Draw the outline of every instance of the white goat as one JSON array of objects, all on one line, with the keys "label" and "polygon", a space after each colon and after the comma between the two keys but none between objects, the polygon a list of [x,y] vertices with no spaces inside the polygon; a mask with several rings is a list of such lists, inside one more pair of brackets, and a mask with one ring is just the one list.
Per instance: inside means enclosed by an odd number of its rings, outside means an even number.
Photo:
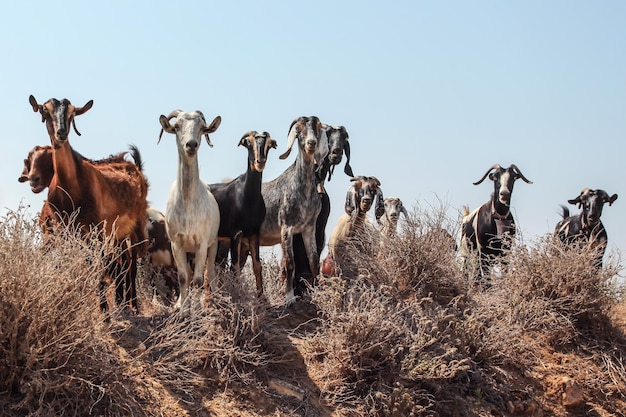
[{"label": "white goat", "polygon": [[397,228],[400,214],[403,214],[407,219],[408,213],[399,197],[388,197],[384,199],[384,214],[379,220],[381,227],[381,232],[384,236],[393,237],[397,235]]},{"label": "white goat", "polygon": [[[215,262],[218,245],[218,232],[220,221],[220,214],[217,202],[205,183],[199,178],[198,152],[203,134],[209,146],[213,147],[208,134],[215,132],[221,123],[221,117],[217,116],[208,126],[203,114],[199,111],[189,113],[174,109],[168,116],[161,115],[159,119],[162,128],[159,138],[159,142],[163,131],[177,135],[178,163],[177,177],[171,188],[166,207],[166,230],[172,245],[172,250],[178,273],[179,288],[180,292],[176,307],[181,309],[182,315],[188,315],[189,309],[188,296],[192,271],[187,258],[188,253],[194,254],[193,284],[197,287],[202,287],[204,280],[205,266],[208,270],[209,281],[213,290],[215,275]],[[170,123],[171,118],[176,118],[175,124]]]}]

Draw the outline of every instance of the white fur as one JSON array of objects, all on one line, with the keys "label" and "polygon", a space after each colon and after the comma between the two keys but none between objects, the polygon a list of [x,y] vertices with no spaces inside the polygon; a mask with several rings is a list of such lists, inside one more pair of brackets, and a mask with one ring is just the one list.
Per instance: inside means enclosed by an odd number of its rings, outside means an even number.
[{"label": "white fur", "polygon": [[[206,126],[203,117],[197,112],[188,113],[180,112],[176,117],[177,129],[163,129],[176,134],[179,157],[177,178],[171,187],[166,206],[165,220],[167,233],[172,245],[173,254],[178,273],[180,293],[176,306],[181,309],[182,315],[187,315],[189,311],[188,295],[191,275],[195,286],[200,287],[204,284],[205,267],[207,269],[210,285],[214,288],[215,267],[220,219],[219,207],[214,197],[204,182],[199,179],[197,152],[190,154],[186,151],[186,145],[192,140],[196,140],[198,149],[202,140],[202,135],[216,130],[221,119],[216,118],[210,126]],[[195,255],[193,273],[187,259],[187,252]]]}]

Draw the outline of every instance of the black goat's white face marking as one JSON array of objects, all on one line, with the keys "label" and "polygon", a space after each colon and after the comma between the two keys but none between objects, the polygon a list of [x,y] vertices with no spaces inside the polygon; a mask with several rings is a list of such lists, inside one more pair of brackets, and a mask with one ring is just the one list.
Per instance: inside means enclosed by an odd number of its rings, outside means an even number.
[{"label": "black goat's white face marking", "polygon": [[498,194],[497,196],[499,201],[503,204],[509,206],[511,200],[511,196],[513,189],[514,182],[516,178],[512,172],[507,169],[503,171],[496,181]]},{"label": "black goat's white face marking", "polygon": [[605,203],[613,203],[611,199],[605,191],[601,190],[595,190],[585,189],[581,194],[576,201],[581,205],[584,219],[587,225],[594,226],[599,223]]}]

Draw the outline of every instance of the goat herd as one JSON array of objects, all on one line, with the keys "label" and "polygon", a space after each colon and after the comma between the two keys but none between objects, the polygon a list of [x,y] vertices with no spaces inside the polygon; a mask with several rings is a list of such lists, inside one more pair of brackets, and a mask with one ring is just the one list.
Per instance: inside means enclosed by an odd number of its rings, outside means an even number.
[{"label": "goat herd", "polygon": [[[119,250],[100,285],[100,308],[107,312],[106,286],[110,277],[115,281],[115,301],[137,312],[136,278],[139,260],[145,257],[152,268],[171,268],[169,283],[176,290],[178,307],[185,316],[190,311],[189,286],[202,287],[206,279],[211,289],[215,289],[216,265],[229,268],[238,274],[250,254],[259,297],[263,297],[262,265],[259,252],[260,246],[282,245],[281,277],[286,284],[285,302],[292,303],[320,273],[338,273],[346,244],[365,227],[372,228],[365,215],[375,203],[375,217],[383,235],[395,236],[399,216],[407,213],[399,198],[383,198],[380,181],[376,177],[354,176],[350,164],[350,148],[346,128],[321,123],[317,117],[299,117],[290,124],[286,150],[279,159],[286,159],[297,143],[297,159],[275,180],[263,183],[262,176],[268,153],[278,145],[268,132],[249,131],[243,135],[238,145],[247,148],[247,170],[233,181],[207,185],[200,179],[198,153],[203,135],[211,148],[210,134],[219,128],[222,119],[218,115],[208,125],[201,111],[187,112],[177,110],[159,117],[161,131],[175,135],[178,152],[177,175],[169,194],[164,214],[147,205],[148,182],[142,172],[141,155],[136,147],[130,146],[131,161],[125,159],[127,151],[99,160],[88,159],[73,149],[68,140],[70,125],[79,136],[74,119],[91,109],[93,100],[78,108],[68,100],[51,99],[40,105],[31,94],[29,101],[34,111],[40,113],[48,131],[51,146],[34,146],[25,160],[20,182],[28,181],[34,194],[48,188],[48,195],[40,212],[39,223],[46,237],[59,225],[75,224],[85,235],[94,227],[113,239]],[[497,164],[488,169],[476,185],[488,177],[494,184],[494,191],[490,200],[470,213],[467,206],[462,220],[460,250],[462,259],[479,258],[478,268],[470,273],[487,278],[491,264],[507,251],[515,234],[515,224],[509,208],[514,182],[518,179],[531,183],[514,164],[505,169]],[[597,262],[600,267],[608,236],[600,219],[604,203],[612,204],[617,198],[616,194],[610,196],[603,190],[586,189],[568,203],[582,207],[582,212],[571,217],[566,207],[554,233],[565,243],[584,242],[600,248]],[[346,195],[345,210],[329,240],[329,255],[320,268],[320,254],[325,244],[325,230],[330,212],[330,200],[323,187],[346,154],[345,171],[352,183]]]}]

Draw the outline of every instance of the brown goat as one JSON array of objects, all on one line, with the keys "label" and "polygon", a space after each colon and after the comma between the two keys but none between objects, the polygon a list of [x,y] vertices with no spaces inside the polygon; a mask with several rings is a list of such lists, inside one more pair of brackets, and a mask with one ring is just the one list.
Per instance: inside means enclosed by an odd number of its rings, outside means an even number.
[{"label": "brown goat", "polygon": [[[46,224],[66,224],[72,221],[86,234],[92,227],[96,227],[107,236],[112,236],[121,250],[121,255],[112,263],[113,267],[107,272],[116,278],[116,302],[123,302],[131,308],[137,309],[135,280],[137,271],[137,258],[144,256],[147,244],[145,233],[148,183],[141,171],[141,161],[137,150],[136,164],[125,160],[97,166],[74,150],[68,140],[70,123],[78,135],[75,124],[75,118],[89,110],[93,104],[92,99],[83,107],[75,107],[68,99],[58,100],[53,98],[40,105],[31,94],[29,100],[34,112],[39,112],[46,125],[52,146],[52,155],[54,174],[49,186],[48,197],[42,212],[46,213]],[[100,283],[100,306],[103,311],[109,310],[105,293],[105,280]]]}]

